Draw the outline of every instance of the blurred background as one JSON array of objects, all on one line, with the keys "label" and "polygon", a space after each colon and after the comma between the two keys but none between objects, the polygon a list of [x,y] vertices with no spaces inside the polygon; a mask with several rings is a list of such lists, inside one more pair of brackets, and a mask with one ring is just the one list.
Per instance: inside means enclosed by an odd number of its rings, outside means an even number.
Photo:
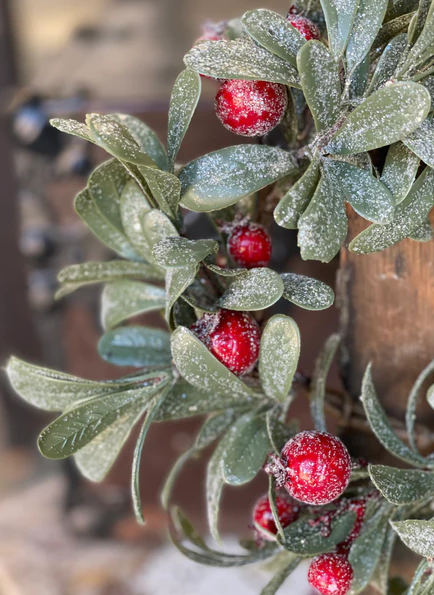
[{"label": "blurred background", "polygon": [[[62,135],[48,126],[49,117],[74,117],[81,120],[87,112],[125,112],[141,117],[165,139],[169,92],[182,67],[182,57],[200,35],[203,22],[232,18],[261,5],[286,15],[289,6],[281,0],[0,0],[0,365],[12,353],[27,360],[91,379],[115,378],[127,372],[101,361],[95,348],[101,332],[98,315],[100,288],[83,289],[60,302],[53,301],[57,271],[72,263],[110,258],[110,253],[89,234],[73,212],[73,197],[85,186],[87,174],[107,156],[78,139]],[[134,439],[128,443],[109,478],[101,485],[91,484],[78,477],[72,463],[44,461],[36,449],[36,436],[51,417],[27,406],[12,394],[3,374],[0,378],[0,595],[194,595],[198,593],[257,594],[269,576],[262,569],[222,570],[200,567],[185,559],[167,543],[164,515],[158,503],[158,493],[172,463],[189,446],[201,420],[195,419],[153,427],[143,453],[142,488],[147,526],[139,527],[131,514],[129,483]],[[179,158],[182,163],[209,151],[240,142],[240,138],[224,130],[213,113],[213,98],[219,86],[215,81],[204,81],[203,96]],[[225,492],[222,526],[230,543],[236,535],[251,537],[251,508],[256,498],[268,489],[265,474],[246,488]],[[328,266],[300,263],[293,232],[273,228],[275,268],[305,273],[334,284],[336,262]],[[309,313],[285,309],[298,321],[303,335],[311,339],[304,343],[301,366],[309,374],[312,360],[327,335],[338,327],[336,311]],[[175,498],[204,529],[204,461],[191,461],[177,485]],[[303,584],[304,567],[281,593],[310,594]],[[303,403],[295,403],[295,413],[308,420]],[[148,317],[146,323],[159,324]]]}]

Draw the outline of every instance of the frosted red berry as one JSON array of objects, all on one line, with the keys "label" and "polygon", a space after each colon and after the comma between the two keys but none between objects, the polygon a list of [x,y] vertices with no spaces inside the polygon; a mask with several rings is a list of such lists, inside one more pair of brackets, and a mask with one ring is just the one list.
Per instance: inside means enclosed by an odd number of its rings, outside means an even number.
[{"label": "frosted red berry", "polygon": [[353,578],[353,569],[346,556],[334,553],[329,553],[320,555],[313,559],[310,565],[308,573],[308,580],[311,586],[317,589],[323,595],[346,595],[349,591],[351,582]]},{"label": "frosted red berry", "polygon": [[267,266],[271,258],[272,246],[271,240],[269,235],[263,226],[251,222],[247,224],[234,227],[229,236],[227,245],[229,254],[238,266],[246,268],[263,267]]},{"label": "frosted red berry", "polygon": [[[277,535],[277,528],[273,516],[268,495],[265,495],[259,499],[255,505],[253,513],[253,518],[255,525],[258,530],[265,529],[265,531],[273,535]],[[295,502],[286,495],[276,495],[276,507],[278,512],[278,516],[283,529],[297,520],[300,512],[300,505]]]},{"label": "frosted red berry", "polygon": [[317,26],[309,19],[305,17],[300,15],[294,14],[290,12],[286,18],[289,23],[308,41],[313,40],[319,40],[321,36],[320,32]]},{"label": "frosted red berry", "polygon": [[356,520],[352,530],[346,539],[337,546],[337,552],[341,554],[347,554],[352,544],[358,537],[362,529],[366,511],[367,499],[363,497],[352,499],[339,508],[343,511],[341,512],[352,511],[356,513]]},{"label": "frosted red berry", "polygon": [[225,127],[236,134],[252,137],[265,135],[278,125],[286,110],[288,100],[286,87],[281,84],[263,81],[229,80],[222,84],[215,98],[215,107],[217,116]]},{"label": "frosted red berry", "polygon": [[338,498],[345,490],[349,482],[351,471],[351,459],[345,446],[339,439],[325,432],[311,431],[303,431],[291,439],[283,448],[279,462],[286,471],[286,476],[283,483],[291,496],[302,502],[314,505],[324,505]]},{"label": "frosted red berry", "polygon": [[215,314],[206,314],[190,328],[217,359],[236,375],[240,375],[250,372],[256,364],[259,355],[260,333],[258,324],[248,313],[226,310],[221,310]]}]

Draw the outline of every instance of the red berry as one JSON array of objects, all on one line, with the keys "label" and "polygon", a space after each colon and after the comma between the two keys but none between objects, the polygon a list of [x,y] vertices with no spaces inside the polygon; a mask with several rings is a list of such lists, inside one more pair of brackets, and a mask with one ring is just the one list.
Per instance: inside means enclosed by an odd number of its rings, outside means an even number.
[{"label": "red berry", "polygon": [[308,573],[308,582],[323,595],[345,595],[348,593],[353,576],[353,569],[346,557],[340,554],[330,553],[320,555],[313,559],[310,565]]},{"label": "red berry", "polygon": [[249,224],[235,226],[230,234],[227,247],[230,255],[238,266],[247,268],[262,267],[267,266],[271,258],[272,246],[270,237],[264,227],[255,223],[247,223]]},{"label": "red berry", "polygon": [[340,509],[344,512],[353,510],[356,514],[356,520],[352,530],[344,542],[337,545],[337,552],[341,554],[347,554],[352,544],[357,538],[361,532],[366,511],[366,506],[367,502],[365,498],[362,497],[347,501],[349,502]]},{"label": "red berry", "polygon": [[255,365],[259,355],[260,333],[258,324],[249,314],[237,311],[221,310],[215,314],[206,314],[190,328],[217,359],[235,374],[241,375],[251,371]]},{"label": "red berry", "polygon": [[290,440],[284,447],[281,454],[281,462],[286,468],[286,475],[285,486],[291,496],[300,501],[314,505],[324,505],[338,498],[345,490],[349,482],[351,471],[351,459],[345,446],[339,439],[325,432],[311,431],[303,431]]},{"label": "red berry", "polygon": [[[253,515],[255,526],[260,530],[261,528],[274,535],[277,535],[277,529],[270,506],[268,495],[263,495],[257,502],[254,508]],[[283,528],[288,526],[297,520],[300,510],[300,506],[293,501],[286,495],[276,495],[276,505],[280,522]]]},{"label": "red berry", "polygon": [[305,17],[300,15],[294,14],[290,12],[286,18],[289,23],[308,41],[314,39],[319,40],[321,36],[320,32],[317,26],[309,19]]},{"label": "red berry", "polygon": [[286,87],[280,84],[262,81],[228,80],[222,84],[216,96],[215,102],[216,114],[224,126],[231,131],[237,134],[250,137],[265,135],[278,125],[286,110],[288,100]]}]

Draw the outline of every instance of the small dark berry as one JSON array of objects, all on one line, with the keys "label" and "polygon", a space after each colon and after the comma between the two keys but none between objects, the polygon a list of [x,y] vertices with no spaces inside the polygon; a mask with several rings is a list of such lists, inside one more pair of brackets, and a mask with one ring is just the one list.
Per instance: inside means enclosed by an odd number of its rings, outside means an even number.
[{"label": "small dark berry", "polygon": [[206,314],[192,325],[191,329],[217,359],[236,375],[240,375],[250,372],[256,364],[259,355],[260,333],[258,324],[248,313],[226,310],[221,310],[215,314]]},{"label": "small dark berry", "polygon": [[290,12],[287,16],[287,20],[294,28],[298,30],[301,35],[308,41],[313,40],[319,40],[321,36],[320,32],[317,26],[309,19],[305,17],[300,15],[294,14]]},{"label": "small dark berry", "polygon": [[345,595],[348,593],[353,576],[353,570],[351,565],[346,557],[340,554],[330,553],[320,555],[313,559],[310,565],[308,573],[308,582],[323,595]]},{"label": "small dark berry", "polygon": [[[258,530],[265,529],[265,531],[273,535],[277,535],[277,528],[273,516],[268,495],[264,495],[259,499],[255,505],[253,513],[253,517],[255,525]],[[276,495],[276,505],[280,522],[283,529],[297,520],[300,510],[300,505],[296,503],[286,495]]]},{"label": "small dark berry", "polygon": [[229,236],[227,245],[229,254],[238,266],[247,268],[266,267],[270,261],[272,249],[272,243],[269,235],[263,226],[255,223],[250,223],[234,227]]},{"label": "small dark berry", "polygon": [[278,125],[286,110],[288,100],[286,87],[281,84],[263,81],[229,80],[223,83],[216,96],[215,102],[216,114],[224,126],[231,131],[237,134],[250,137],[261,136],[265,135]]},{"label": "small dark berry", "polygon": [[285,486],[291,496],[302,502],[314,505],[324,505],[338,498],[344,491],[348,485],[351,473],[351,459],[345,446],[339,439],[325,432],[311,431],[303,431],[290,440],[284,447],[281,454],[280,461],[286,471]]}]

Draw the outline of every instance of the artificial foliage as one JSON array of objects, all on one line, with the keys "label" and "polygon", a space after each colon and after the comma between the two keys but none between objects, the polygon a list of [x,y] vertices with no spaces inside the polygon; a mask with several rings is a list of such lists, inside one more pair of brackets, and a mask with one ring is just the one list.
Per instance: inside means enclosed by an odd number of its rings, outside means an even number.
[{"label": "artificial foliage", "polygon": [[[135,515],[143,523],[139,476],[141,458],[150,424],[205,414],[206,418],[194,443],[175,464],[162,491],[162,506],[169,511],[171,537],[176,548],[196,562],[223,567],[245,565],[272,558],[273,576],[261,595],[273,595],[303,558],[313,558],[308,578],[323,594],[356,595],[371,585],[381,594],[429,595],[434,592],[434,522],[431,518],[434,495],[434,459],[418,451],[414,418],[422,387],[434,367],[424,369],[410,394],[406,419],[407,441],[398,436],[381,405],[368,367],[361,389],[361,399],[371,431],[389,453],[409,468],[351,462],[342,442],[326,434],[327,374],[340,342],[337,334],[330,337],[319,355],[309,391],[312,417],[321,444],[335,440],[345,468],[339,471],[335,458],[324,467],[339,483],[319,503],[298,489],[299,503],[286,494],[297,484],[285,475],[287,467],[295,474],[291,449],[305,439],[289,409],[297,391],[297,370],[301,338],[296,322],[286,315],[266,313],[281,298],[308,310],[326,309],[334,302],[333,290],[322,282],[290,272],[280,274],[269,267],[268,233],[255,222],[257,215],[274,204],[274,220],[283,228],[297,230],[301,258],[329,262],[338,254],[347,234],[347,208],[352,208],[371,224],[351,242],[348,249],[361,255],[384,250],[406,238],[426,242],[433,238],[428,215],[434,203],[434,126],[430,107],[434,91],[434,5],[428,0],[323,0],[319,2],[300,0],[290,9],[288,18],[263,8],[209,30],[185,56],[185,69],[175,82],[169,109],[167,147],[146,124],[132,116],[89,114],[85,124],[70,120],[52,120],[52,126],[102,147],[111,157],[91,174],[87,186],[75,197],[75,210],[91,232],[113,252],[113,260],[72,265],[59,273],[58,299],[89,284],[104,283],[101,300],[102,335],[98,347],[101,357],[112,364],[137,367],[137,372],[112,381],[95,382],[38,367],[12,357],[6,369],[11,383],[19,395],[34,406],[61,414],[39,435],[40,453],[53,460],[72,456],[83,475],[91,481],[103,481],[136,423],[141,425],[133,460],[131,485]],[[258,504],[253,515],[258,537],[241,544],[240,554],[228,553],[202,538],[176,504],[176,481],[184,463],[215,442],[215,449],[208,462],[206,486],[207,510],[211,536],[219,542],[219,509],[223,487],[247,484],[264,468],[270,473],[268,495]],[[178,164],[178,153],[199,101],[203,76],[218,80],[217,115],[230,130],[252,137],[277,126],[279,133],[203,155],[186,164]],[[390,561],[398,538],[422,559],[410,586],[389,577]],[[212,238],[191,239],[183,217],[190,210],[209,218],[217,231]],[[166,330],[128,324],[129,319],[152,310],[166,321]],[[261,247],[246,256],[240,241],[255,242],[259,232]],[[258,93],[269,107],[258,111]],[[434,409],[434,387],[426,395]],[[236,350],[229,354],[228,341],[235,341]],[[247,350],[246,362],[240,362],[241,350]],[[244,112],[234,113],[242,99]]]}]

